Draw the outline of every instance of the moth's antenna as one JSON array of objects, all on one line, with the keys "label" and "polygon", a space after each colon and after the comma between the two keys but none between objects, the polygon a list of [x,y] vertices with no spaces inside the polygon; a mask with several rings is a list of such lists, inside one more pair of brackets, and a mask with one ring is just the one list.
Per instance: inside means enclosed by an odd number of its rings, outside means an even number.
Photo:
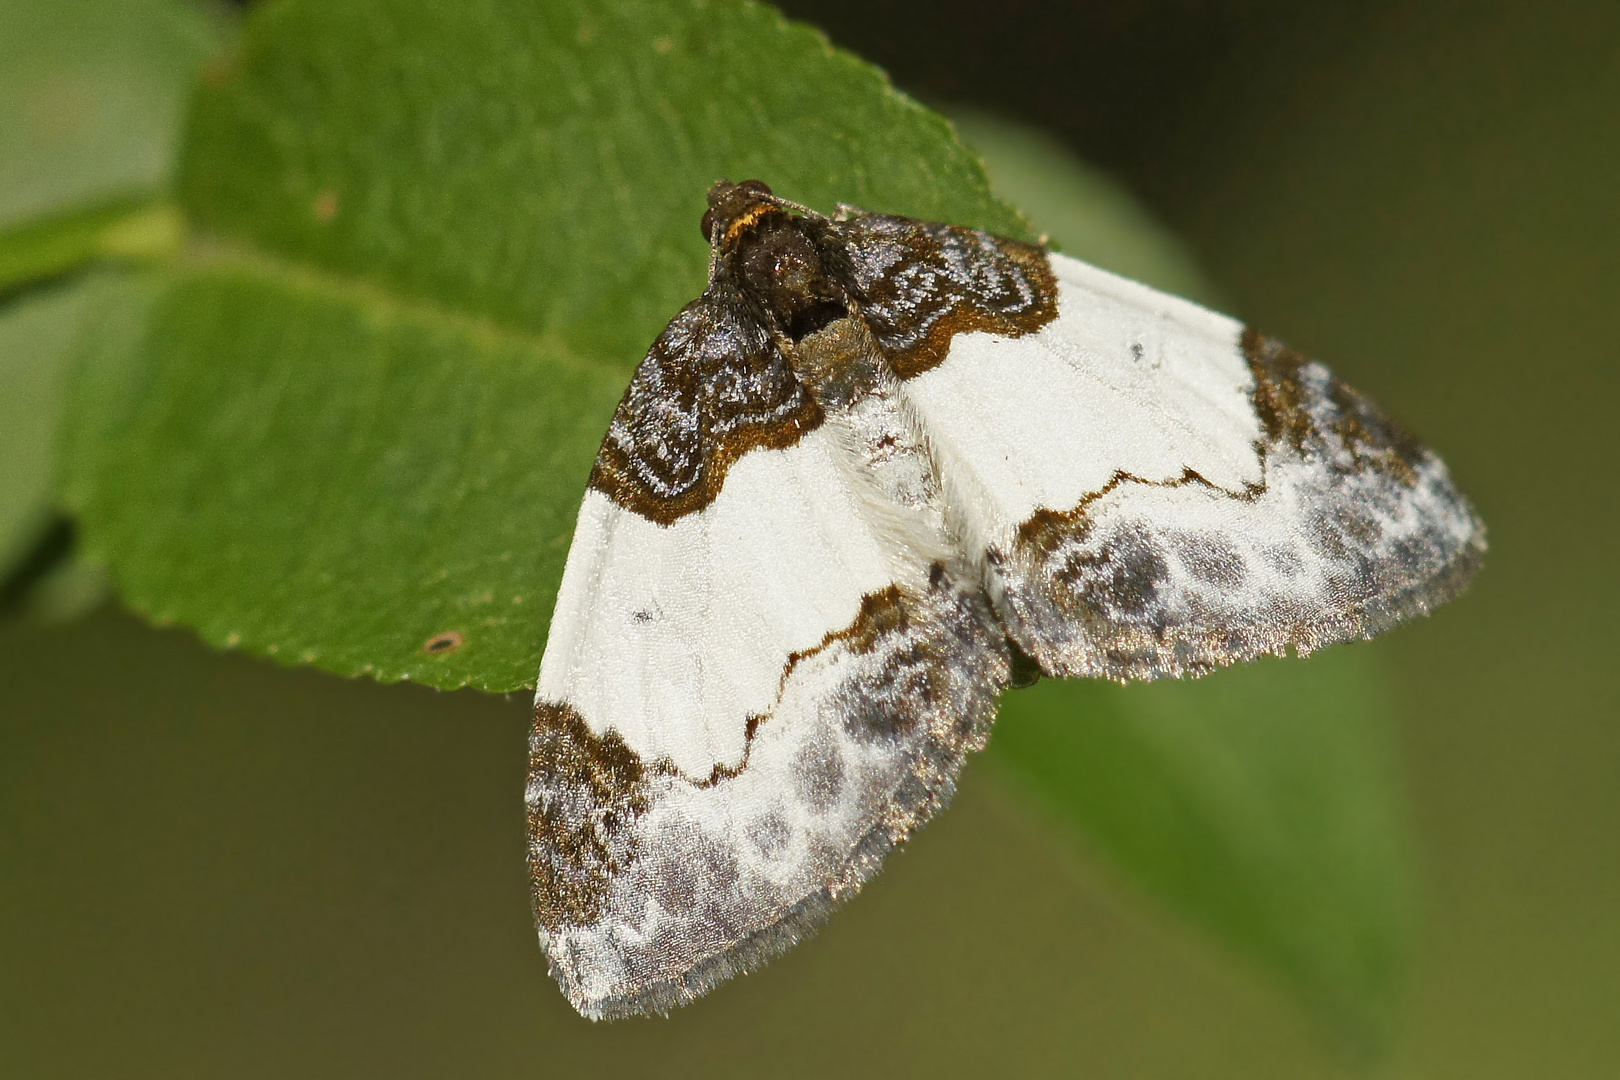
[{"label": "moth's antenna", "polygon": [[764,198],[768,201],[773,203],[782,208],[798,212],[806,216],[819,219],[825,219],[824,215],[807,206],[786,199],[772,193]]}]

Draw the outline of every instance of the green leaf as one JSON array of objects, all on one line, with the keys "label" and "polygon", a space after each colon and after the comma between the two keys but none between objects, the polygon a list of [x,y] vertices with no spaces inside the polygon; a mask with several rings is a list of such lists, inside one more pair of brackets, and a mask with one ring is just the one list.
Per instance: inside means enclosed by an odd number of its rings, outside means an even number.
[{"label": "green leaf", "polygon": [[[744,2],[363,0],[339,5],[294,0],[258,8],[233,58],[211,69],[193,113],[183,157],[181,200],[196,232],[184,257],[156,277],[141,328],[95,364],[128,373],[83,396],[68,491],[90,551],[107,565],[126,602],[156,619],[192,625],[209,641],[351,674],[505,691],[531,685],[584,480],[622,385],[661,326],[704,287],[708,253],[698,226],[707,186],[719,177],[767,179],[783,195],[829,211],[839,201],[1024,234],[1022,219],[991,196],[980,165],[941,119],[893,90],[879,72],[762,6]],[[423,650],[430,639],[459,643],[438,653]]]},{"label": "green leaf", "polygon": [[1410,943],[1408,852],[1390,760],[1389,709],[1367,646],[1336,648],[1307,660],[1268,660],[1217,673],[1203,680],[1119,686],[1094,682],[1048,682],[1005,696],[989,757],[1066,827],[1078,830],[1135,884],[1290,982],[1332,1023],[1365,1046],[1388,1034]]},{"label": "green leaf", "polygon": [[[108,485],[73,498],[84,510],[91,551],[106,556],[127,598],[159,623],[186,622],[209,640],[346,673],[510,690],[532,680],[558,574],[591,460],[622,388],[619,375],[519,334],[276,266],[234,261],[175,281],[151,280],[142,323],[127,337],[107,331],[95,366],[104,382],[82,400],[100,425],[74,439],[80,472]],[[452,666],[423,651],[429,637],[459,634],[468,663]]]},{"label": "green leaf", "polygon": [[93,260],[140,258],[160,252],[176,238],[177,221],[149,196],[128,196],[127,192],[158,190],[171,168],[184,95],[197,66],[222,35],[224,21],[202,6],[181,0],[9,0],[0,6],[0,171],[0,463],[0,583],[34,542],[48,516],[63,377],[82,316],[99,304],[106,283],[101,277],[64,282],[36,294],[19,293],[17,287],[64,273]]}]

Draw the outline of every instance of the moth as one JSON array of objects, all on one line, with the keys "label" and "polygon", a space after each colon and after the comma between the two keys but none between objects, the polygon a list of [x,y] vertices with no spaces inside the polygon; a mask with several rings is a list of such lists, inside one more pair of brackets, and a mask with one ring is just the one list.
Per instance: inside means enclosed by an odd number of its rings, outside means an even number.
[{"label": "moth", "polygon": [[635,373],[597,456],[580,512],[541,666],[529,749],[528,854],[539,937],[568,1001],[593,1020],[669,1011],[801,941],[879,870],[884,857],[946,804],[966,757],[986,744],[1000,690],[1041,676],[1133,680],[1198,675],[1234,662],[1372,636],[1455,596],[1482,561],[1484,528],[1438,458],[1320,364],[1226,317],[1040,247],[962,227],[843,207],[831,218],[776,196],[761,181],[719,182],[708,192],[709,287],[664,329]]}]

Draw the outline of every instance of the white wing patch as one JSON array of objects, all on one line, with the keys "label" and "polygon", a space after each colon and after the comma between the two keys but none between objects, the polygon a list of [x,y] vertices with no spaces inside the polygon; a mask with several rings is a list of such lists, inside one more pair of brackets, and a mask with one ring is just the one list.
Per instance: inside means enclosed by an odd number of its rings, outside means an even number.
[{"label": "white wing patch", "polygon": [[717,500],[703,510],[664,527],[623,508],[595,489],[587,491],[564,577],[537,688],[541,698],[572,703],[599,736],[610,725],[634,752],[647,759],[667,759],[688,777],[707,777],[715,767],[735,768],[744,753],[744,728],[749,716],[770,713],[780,693],[784,662],[855,620],[864,596],[894,584],[905,552],[882,546],[866,527],[851,483],[836,460],[829,429],[822,427],[791,449],[750,453],[732,469]]},{"label": "white wing patch", "polygon": [[1007,545],[1017,527],[1041,508],[1070,509],[1122,472],[1153,481],[1173,481],[1192,465],[1216,485],[1238,491],[1263,479],[1254,448],[1262,433],[1247,396],[1252,381],[1236,346],[1242,324],[1057,254],[1050,257],[1059,285],[1058,318],[1036,334],[1014,338],[974,332],[954,339],[945,362],[904,384],[917,410],[969,539],[981,548]]}]

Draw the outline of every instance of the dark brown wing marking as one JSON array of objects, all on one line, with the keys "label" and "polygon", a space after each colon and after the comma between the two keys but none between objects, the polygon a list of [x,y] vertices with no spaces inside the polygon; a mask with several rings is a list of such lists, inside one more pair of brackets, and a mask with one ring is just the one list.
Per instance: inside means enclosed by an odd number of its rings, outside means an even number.
[{"label": "dark brown wing marking", "polygon": [[589,484],[624,507],[663,525],[704,508],[718,496],[728,468],[750,450],[788,448],[823,421],[822,409],[794,374],[761,319],[729,285],[716,284],[702,297],[686,306],[660,335],[637,370],[615,414],[593,470]]},{"label": "dark brown wing marking", "polygon": [[1037,331],[1056,317],[1058,287],[1043,249],[973,229],[880,214],[860,214],[847,221],[830,223],[829,235],[845,247],[861,301],[861,312],[900,378],[916,377],[943,361],[955,334],[983,331],[1014,337]]},{"label": "dark brown wing marking", "polygon": [[591,923],[598,918],[612,878],[635,859],[634,823],[650,805],[646,771],[639,756],[614,731],[598,738],[575,709],[569,705],[544,702],[536,704],[530,740],[530,786],[539,795],[529,802],[530,870],[536,922],[552,932],[567,924]]},{"label": "dark brown wing marking", "polygon": [[1274,452],[1285,445],[1298,453],[1332,459],[1341,454],[1340,468],[1383,473],[1409,487],[1417,482],[1417,468],[1429,454],[1413,435],[1383,413],[1371,401],[1309,360],[1305,355],[1251,328],[1244,328],[1240,345],[1255,382],[1251,401]]}]

